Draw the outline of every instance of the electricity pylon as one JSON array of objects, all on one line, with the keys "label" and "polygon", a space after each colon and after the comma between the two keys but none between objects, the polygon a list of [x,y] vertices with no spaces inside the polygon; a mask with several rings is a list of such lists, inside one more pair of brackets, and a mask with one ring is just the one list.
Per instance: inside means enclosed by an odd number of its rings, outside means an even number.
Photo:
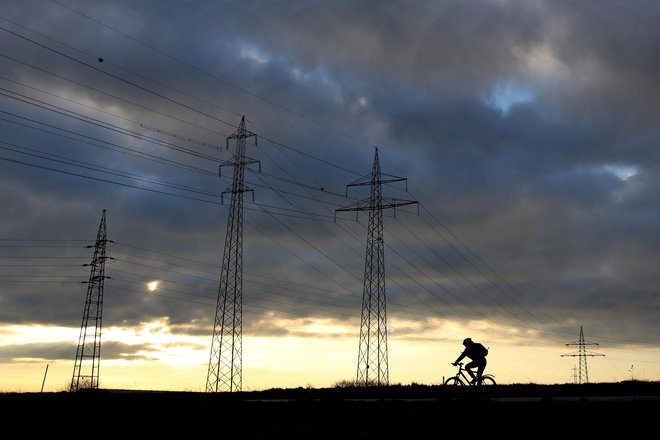
[{"label": "electricity pylon", "polygon": [[356,216],[359,211],[369,211],[369,218],[364,275],[361,320],[356,384],[359,386],[382,385],[389,385],[386,308],[384,253],[383,220],[383,209],[419,203],[409,200],[385,199],[382,195],[382,184],[405,181],[406,178],[381,174],[377,147],[376,146],[372,172],[347,185],[346,191],[348,196],[348,187],[370,185],[370,197],[338,209],[334,212],[349,211],[356,211]]},{"label": "electricity pylon", "polygon": [[224,166],[234,166],[232,185],[222,192],[222,197],[226,192],[231,195],[230,205],[219,285],[206,385],[206,392],[229,391],[227,392],[242,391],[242,290],[243,280],[242,276],[243,252],[243,193],[253,190],[244,185],[245,166],[259,162],[245,157],[246,142],[249,137],[255,137],[256,146],[256,135],[246,129],[244,115],[237,130],[226,139],[227,150],[231,139],[236,141],[236,147],[232,160],[220,163],[219,171]]},{"label": "electricity pylon", "polygon": [[581,384],[589,382],[587,366],[587,356],[605,356],[604,354],[594,353],[589,353],[585,350],[587,345],[594,345],[598,346],[600,344],[592,342],[585,341],[582,326],[580,326],[580,333],[578,342],[567,343],[566,346],[578,345],[578,353],[573,353],[561,355],[563,357],[578,357],[579,359],[578,378],[577,383]]},{"label": "electricity pylon", "polygon": [[106,211],[104,208],[98,231],[95,246],[86,246],[89,248],[94,247],[94,255],[91,263],[83,266],[91,268],[89,278],[87,282],[87,292],[72,378],[70,390],[75,391],[84,388],[95,389],[99,388],[99,373],[101,350],[102,316],[104,285],[104,280],[109,277],[105,276],[105,263],[108,258],[106,254],[106,245],[113,242],[107,239],[106,222]]}]

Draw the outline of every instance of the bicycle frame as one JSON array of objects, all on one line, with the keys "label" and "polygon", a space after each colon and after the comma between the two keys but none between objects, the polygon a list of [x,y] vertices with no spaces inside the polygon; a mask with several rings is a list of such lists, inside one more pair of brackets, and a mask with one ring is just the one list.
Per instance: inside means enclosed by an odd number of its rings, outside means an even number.
[{"label": "bicycle frame", "polygon": [[457,363],[458,368],[458,372],[454,376],[450,377],[445,380],[444,385],[495,385],[496,383],[493,375],[487,374],[482,375],[479,379],[472,383],[472,378],[467,374],[462,362]]}]

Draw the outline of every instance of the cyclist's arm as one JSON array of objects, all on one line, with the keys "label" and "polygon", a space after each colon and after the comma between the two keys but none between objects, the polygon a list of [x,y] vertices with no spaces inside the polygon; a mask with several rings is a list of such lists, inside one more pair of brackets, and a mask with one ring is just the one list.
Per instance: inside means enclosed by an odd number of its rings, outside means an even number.
[{"label": "cyclist's arm", "polygon": [[459,355],[459,356],[453,363],[453,365],[456,365],[466,356],[465,352],[464,352]]}]

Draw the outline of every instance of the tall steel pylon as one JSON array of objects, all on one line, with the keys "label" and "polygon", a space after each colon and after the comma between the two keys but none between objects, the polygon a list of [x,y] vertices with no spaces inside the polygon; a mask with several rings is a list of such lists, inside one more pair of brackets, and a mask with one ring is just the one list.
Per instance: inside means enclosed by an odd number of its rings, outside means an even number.
[{"label": "tall steel pylon", "polygon": [[382,385],[389,385],[385,280],[383,222],[383,209],[419,203],[417,201],[407,200],[385,199],[382,195],[382,184],[405,181],[407,178],[381,174],[378,153],[376,146],[372,172],[347,185],[346,191],[348,196],[348,187],[370,185],[370,197],[338,209],[334,212],[349,211],[356,211],[356,216],[359,211],[369,211],[369,218],[364,275],[361,319],[356,384],[359,386]]},{"label": "tall steel pylon", "polygon": [[222,196],[228,192],[231,196],[230,207],[227,225],[224,251],[223,255],[215,317],[206,384],[206,392],[226,391],[231,392],[242,390],[242,290],[243,280],[242,276],[243,254],[243,193],[253,190],[244,185],[245,166],[258,162],[245,156],[246,144],[248,137],[255,137],[256,146],[257,135],[246,129],[245,119],[243,115],[238,128],[226,141],[227,150],[232,139],[237,143],[232,160],[221,163],[219,170],[224,166],[234,166],[232,185],[222,192]]},{"label": "tall steel pylon", "polygon": [[95,245],[87,248],[94,247],[93,260],[87,266],[91,267],[89,278],[87,282],[87,292],[72,378],[70,390],[75,391],[84,388],[95,389],[99,388],[99,374],[101,350],[102,316],[104,285],[104,280],[109,277],[105,276],[105,261],[111,257],[106,256],[106,246],[113,241],[107,240],[106,221],[106,212],[104,208],[97,235]]},{"label": "tall steel pylon", "polygon": [[578,353],[573,353],[561,355],[563,357],[579,357],[579,366],[578,370],[577,383],[581,384],[585,383],[589,383],[587,364],[587,356],[605,356],[604,354],[594,353],[589,353],[585,350],[587,345],[593,345],[598,346],[598,343],[590,342],[585,340],[582,326],[580,326],[580,332],[578,341],[566,344],[567,346],[578,345]]}]

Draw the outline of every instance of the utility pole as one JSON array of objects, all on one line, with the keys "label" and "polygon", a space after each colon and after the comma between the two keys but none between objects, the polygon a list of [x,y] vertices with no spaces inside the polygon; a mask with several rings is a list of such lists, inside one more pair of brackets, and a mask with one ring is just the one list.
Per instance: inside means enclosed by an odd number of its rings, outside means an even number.
[{"label": "utility pole", "polygon": [[226,146],[228,150],[230,141],[235,141],[236,145],[232,160],[221,163],[219,167],[220,174],[223,166],[233,166],[234,170],[232,185],[222,192],[222,196],[228,192],[231,197],[219,285],[214,325],[206,383],[206,392],[228,391],[229,392],[242,391],[242,326],[243,244],[243,193],[253,190],[244,185],[245,166],[259,162],[245,157],[246,142],[249,137],[254,137],[256,146],[257,136],[246,129],[245,117],[243,116],[237,130],[226,139]]},{"label": "utility pole", "polygon": [[106,225],[106,211],[104,208],[98,230],[95,245],[86,247],[95,249],[91,263],[83,265],[83,267],[91,267],[88,281],[82,283],[87,285],[87,292],[72,378],[70,391],[76,391],[82,388],[97,389],[99,385],[99,373],[101,349],[102,316],[104,285],[104,280],[111,277],[105,276],[105,263],[108,258],[106,254],[106,245],[113,242],[107,240]]},{"label": "utility pole", "polygon": [[348,187],[370,185],[370,197],[338,209],[334,212],[356,211],[356,218],[359,211],[369,211],[369,218],[364,275],[361,319],[356,383],[359,386],[381,385],[389,385],[386,309],[384,252],[383,221],[383,209],[419,203],[409,200],[386,199],[382,195],[382,184],[405,181],[406,178],[381,174],[378,153],[376,146],[372,172],[347,185],[346,191],[348,196]]},{"label": "utility pole", "polygon": [[582,326],[580,326],[579,340],[577,342],[567,343],[566,346],[578,345],[578,353],[573,353],[561,355],[563,357],[578,357],[579,359],[578,379],[577,383],[581,384],[585,383],[589,383],[587,364],[587,356],[605,356],[604,354],[594,353],[589,353],[585,350],[587,345],[593,345],[598,346],[598,343],[590,342],[585,340]]},{"label": "utility pole", "polygon": [[46,367],[42,383],[40,392],[43,392],[44,387],[48,370],[49,364],[47,364]]}]

